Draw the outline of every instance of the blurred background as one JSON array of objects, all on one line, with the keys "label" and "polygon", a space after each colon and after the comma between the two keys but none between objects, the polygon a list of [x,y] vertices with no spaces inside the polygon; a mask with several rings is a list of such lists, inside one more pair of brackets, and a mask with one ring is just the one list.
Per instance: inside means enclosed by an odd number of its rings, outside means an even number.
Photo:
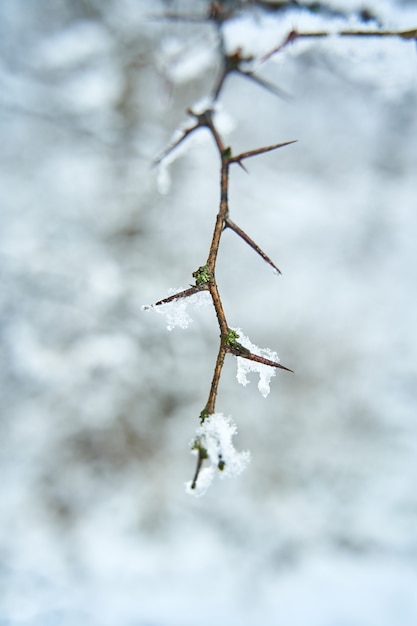
[{"label": "blurred background", "polygon": [[[211,93],[220,69],[214,24],[153,19],[166,11],[204,15],[205,1],[89,0],[2,0],[0,7],[0,173],[1,467],[3,476],[0,503],[0,624],[38,626],[206,626],[216,620],[232,625],[351,626],[414,626],[417,622],[417,339],[416,241],[417,225],[417,49],[414,41],[335,38],[299,41],[256,69],[259,74],[290,94],[285,101],[238,75],[230,76],[221,95],[218,122],[226,142],[235,153],[296,138],[299,143],[247,162],[249,175],[237,167],[231,174],[230,216],[269,254],[284,274],[278,276],[232,232],[224,232],[218,263],[218,279],[229,324],[242,329],[256,345],[273,349],[296,374],[277,373],[266,400],[259,394],[255,376],[246,389],[237,384],[235,359],[226,360],[216,410],[232,416],[239,429],[235,447],[252,451],[252,463],[237,480],[217,480],[202,499],[186,495],[183,484],[192,478],[195,461],[188,448],[208,395],[218,342],[218,326],[211,307],[192,312],[191,327],[167,332],[163,317],[140,308],[193,281],[191,273],[206,260],[219,199],[219,158],[208,133],[201,129],[184,146],[187,150],[162,172],[151,165],[187,118],[185,110]],[[223,27],[228,47],[260,56],[280,43],[292,29],[364,27],[417,28],[416,2],[330,2],[331,10],[269,11],[250,3]]]}]

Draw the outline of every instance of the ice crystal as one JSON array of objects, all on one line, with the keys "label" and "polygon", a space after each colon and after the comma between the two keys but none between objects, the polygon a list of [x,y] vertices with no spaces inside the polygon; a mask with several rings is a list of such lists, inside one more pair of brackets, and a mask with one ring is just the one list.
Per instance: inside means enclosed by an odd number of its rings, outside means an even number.
[{"label": "ice crystal", "polygon": [[[207,291],[199,291],[187,297],[181,297],[165,304],[157,305],[146,305],[142,306],[142,310],[153,310],[157,313],[166,316],[167,329],[171,331],[177,326],[185,330],[193,320],[188,313],[187,309],[191,304],[196,310],[205,306],[210,302],[210,297]],[[183,292],[182,288],[178,289],[169,289],[168,296]]]},{"label": "ice crystal", "polygon": [[[261,394],[265,397],[270,393],[270,381],[276,372],[275,368],[267,365],[246,359],[241,357],[237,357],[237,379],[239,383],[245,386],[250,382],[246,376],[251,372],[255,372],[259,373],[259,377],[258,388]],[[267,348],[260,348],[254,344],[244,335],[240,329],[234,329],[238,334],[239,338],[238,340],[241,345],[250,350],[251,353],[258,355],[274,362],[279,363],[279,358],[277,353]]]},{"label": "ice crystal", "polygon": [[190,444],[194,453],[198,453],[198,449],[204,449],[207,455],[210,466],[201,470],[195,488],[192,488],[192,482],[186,483],[186,491],[193,495],[200,496],[204,494],[213,481],[216,469],[219,469],[221,477],[231,477],[239,475],[246,467],[251,459],[249,451],[237,452],[232,442],[232,438],[237,432],[237,427],[230,417],[226,417],[221,413],[215,413],[204,420],[204,422],[197,428],[196,436]]}]

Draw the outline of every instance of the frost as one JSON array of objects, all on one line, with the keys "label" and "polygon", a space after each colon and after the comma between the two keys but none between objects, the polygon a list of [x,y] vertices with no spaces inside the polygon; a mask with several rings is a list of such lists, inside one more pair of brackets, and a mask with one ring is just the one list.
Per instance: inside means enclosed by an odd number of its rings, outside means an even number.
[{"label": "frost", "polygon": [[239,475],[247,466],[250,460],[250,453],[247,451],[237,452],[232,442],[232,438],[237,432],[237,427],[230,417],[226,417],[221,413],[215,413],[204,420],[204,422],[197,428],[196,437],[190,444],[195,454],[197,446],[205,449],[211,466],[200,471],[195,489],[191,488],[192,482],[186,483],[186,491],[191,494],[197,496],[203,495],[213,481],[216,468],[220,471],[220,477],[233,477]]},{"label": "frost", "polygon": [[[259,372],[259,377],[258,388],[261,394],[265,397],[270,393],[270,381],[277,371],[273,367],[249,360],[241,357],[237,357],[237,379],[239,383],[245,386],[250,382],[246,375],[251,372]],[[267,348],[260,348],[254,344],[244,335],[240,329],[233,329],[238,333],[239,339],[239,343],[252,352],[252,353],[278,363],[280,360],[277,353]]]},{"label": "frost", "polygon": [[238,453],[235,449],[232,442],[232,438],[237,432],[237,427],[230,417],[226,417],[220,412],[206,418],[202,425],[198,428],[196,433],[207,452],[212,465],[217,467],[220,461],[225,463],[222,476],[236,476],[244,470],[250,458],[248,452],[244,452]]},{"label": "frost", "polygon": [[[166,316],[167,329],[170,331],[177,326],[185,330],[193,320],[187,312],[187,308],[191,305],[196,309],[200,309],[210,303],[210,294],[206,291],[200,291],[187,297],[181,297],[165,304],[157,305],[143,305],[141,310],[152,310],[159,314]],[[168,293],[168,297],[177,293],[180,293],[185,290],[181,289],[170,289]]]}]

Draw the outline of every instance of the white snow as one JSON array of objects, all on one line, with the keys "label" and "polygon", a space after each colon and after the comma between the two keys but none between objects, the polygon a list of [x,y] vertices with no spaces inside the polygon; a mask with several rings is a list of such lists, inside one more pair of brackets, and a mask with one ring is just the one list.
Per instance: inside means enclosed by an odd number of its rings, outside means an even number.
[{"label": "white snow", "polygon": [[209,45],[207,41],[192,37],[186,38],[166,37],[161,43],[157,56],[157,64],[161,72],[163,72],[167,78],[175,84],[187,83],[208,71],[215,61],[216,57],[215,50],[215,46]]},{"label": "white snow", "polygon": [[89,60],[94,59],[103,54],[109,54],[112,50],[112,41],[104,26],[98,22],[85,20],[76,24],[41,41],[29,62],[40,65],[49,69],[62,69],[84,63]]},{"label": "white snow", "polygon": [[[186,329],[193,321],[188,312],[188,308],[191,306],[197,310],[208,305],[211,301],[210,294],[206,291],[199,291],[187,297],[180,297],[170,302],[159,305],[143,305],[141,310],[148,311],[152,310],[161,315],[166,317],[167,330],[171,331],[176,327]],[[167,297],[184,291],[184,288],[174,289],[172,288],[168,290]]]},{"label": "white snow", "polygon": [[[233,436],[237,434],[237,427],[230,417],[226,417],[221,413],[216,413],[206,418],[196,431],[196,436],[191,443],[192,451],[195,452],[194,448],[196,440],[207,452],[211,466],[200,473],[199,478],[197,482],[196,489],[191,489],[191,482],[186,483],[186,489],[187,493],[198,496],[203,495],[214,479],[215,471],[217,468],[220,477],[234,477],[240,474],[247,466],[250,460],[250,453],[247,451],[241,452],[237,452],[232,442]],[[218,468],[219,463],[224,463],[223,469]]]},{"label": "white snow", "polygon": [[[250,372],[255,372],[259,374],[258,388],[263,397],[267,397],[270,392],[270,384],[271,378],[275,376],[276,372],[276,368],[240,357],[237,357],[237,379],[239,383],[245,386],[250,382],[247,376]],[[268,348],[260,348],[254,344],[242,332],[240,328],[234,329],[239,337],[237,341],[254,354],[258,355],[272,361],[279,363],[279,359],[277,353]]]}]

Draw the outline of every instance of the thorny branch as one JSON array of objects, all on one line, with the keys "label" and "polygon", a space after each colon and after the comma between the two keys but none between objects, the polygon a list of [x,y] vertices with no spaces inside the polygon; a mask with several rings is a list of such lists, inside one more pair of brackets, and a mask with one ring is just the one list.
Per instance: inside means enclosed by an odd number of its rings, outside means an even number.
[{"label": "thorny branch", "polygon": [[[213,120],[213,111],[209,109],[198,115],[189,110],[189,114],[196,118],[196,124],[186,131],[176,144],[167,150],[158,161],[163,158],[192,132],[203,126],[210,131],[219,154],[221,164],[220,173],[220,202],[206,263],[193,273],[197,284],[184,291],[159,301],[154,306],[171,302],[176,299],[190,296],[203,288],[209,291],[216,314],[220,332],[220,339],[218,352],[211,385],[207,402],[199,417],[202,422],[209,416],[215,413],[215,407],[219,384],[226,354],[230,354],[266,365],[291,372],[292,370],[278,363],[252,353],[237,342],[234,333],[229,327],[215,275],[217,258],[222,235],[225,229],[229,228],[237,234],[268,263],[280,274],[279,269],[255,242],[239,227],[230,219],[228,194],[229,190],[230,168],[233,164],[242,165],[243,160],[290,145],[295,141],[279,143],[249,151],[233,156],[232,151],[229,147],[225,147]],[[196,471],[190,488],[195,489],[200,471],[207,454],[204,448],[199,445]]]},{"label": "thorny branch", "polygon": [[[220,202],[206,263],[193,273],[195,284],[183,291],[158,301],[152,306],[159,306],[182,298],[186,298],[202,290],[206,290],[210,293],[220,332],[219,347],[207,402],[199,417],[201,425],[210,416],[215,413],[216,400],[223,366],[227,354],[259,363],[270,367],[292,372],[290,368],[251,352],[237,341],[239,335],[229,327],[216,279],[216,264],[222,233],[229,228],[241,238],[279,274],[280,270],[255,242],[230,218],[228,194],[229,189],[230,167],[234,164],[238,164],[246,171],[242,161],[293,144],[294,140],[263,147],[234,155],[230,147],[225,146],[214,121],[214,106],[230,74],[236,73],[255,82],[275,95],[286,96],[284,91],[256,76],[252,71],[244,69],[245,63],[253,61],[253,57],[243,57],[241,47],[231,54],[227,54],[222,28],[224,23],[243,8],[247,8],[247,3],[236,0],[227,3],[221,0],[210,2],[208,11],[204,16],[167,13],[162,18],[176,21],[203,22],[215,24],[219,39],[219,50],[222,60],[222,68],[212,94],[213,106],[198,114],[189,108],[186,113],[196,121],[191,127],[187,128],[176,142],[165,150],[155,162],[157,165],[195,131],[201,128],[207,128],[214,141],[220,160]],[[336,33],[324,30],[313,32],[299,32],[292,30],[284,40],[261,58],[259,62],[264,62],[298,39],[307,38],[322,38],[331,36],[352,37],[395,37],[407,40],[417,39],[417,29],[405,30],[385,30],[378,28],[372,30],[343,30]],[[325,3],[289,0],[273,4],[263,0],[249,0],[248,4],[275,12],[303,8],[315,13],[329,14],[333,17],[348,17],[345,13],[336,12]],[[200,441],[196,441],[194,447],[197,451],[197,465],[191,485],[191,489],[195,489],[204,462],[208,457],[207,451]],[[378,19],[365,9],[355,15],[363,22],[372,21],[379,27]],[[223,469],[224,465],[223,459],[219,459],[218,469]]]}]

